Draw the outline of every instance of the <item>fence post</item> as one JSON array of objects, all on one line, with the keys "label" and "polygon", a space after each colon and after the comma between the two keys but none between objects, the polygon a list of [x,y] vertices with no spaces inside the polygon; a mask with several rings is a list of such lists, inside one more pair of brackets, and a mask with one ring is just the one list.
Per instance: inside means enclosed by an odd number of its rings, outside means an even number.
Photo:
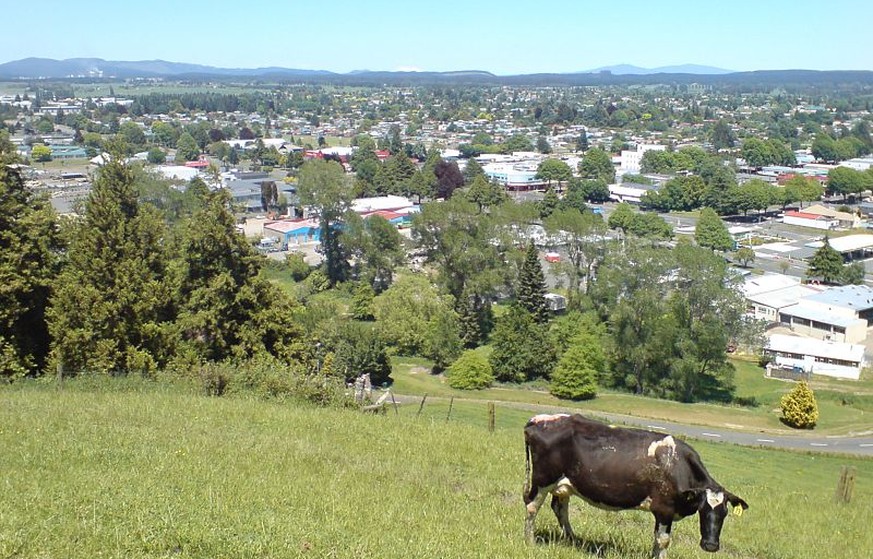
[{"label": "fence post", "polygon": [[451,412],[452,414],[454,396],[451,396],[447,414],[446,418],[446,422],[450,421]]},{"label": "fence post", "polygon": [[494,402],[488,402],[488,426],[489,432],[494,432],[495,428],[495,419],[496,413],[495,406]]},{"label": "fence post", "polygon": [[393,392],[392,393],[389,389],[389,392],[394,409],[395,413],[395,415],[399,415],[398,405],[394,397]]},{"label": "fence post", "polygon": [[419,408],[417,412],[416,417],[417,418],[419,417],[422,411],[426,401],[428,395],[426,392],[421,401]]},{"label": "fence post", "polygon": [[841,470],[841,474],[837,489],[835,496],[836,500],[846,503],[850,502],[853,496],[856,472],[856,467],[843,466]]}]

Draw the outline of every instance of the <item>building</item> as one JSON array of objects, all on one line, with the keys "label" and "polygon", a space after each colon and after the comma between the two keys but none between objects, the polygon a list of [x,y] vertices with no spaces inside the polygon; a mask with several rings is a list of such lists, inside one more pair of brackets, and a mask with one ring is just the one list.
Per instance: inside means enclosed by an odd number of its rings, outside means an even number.
[{"label": "building", "polygon": [[656,144],[638,144],[635,150],[622,150],[620,157],[620,168],[622,172],[637,174],[641,171],[641,160],[646,151],[665,151],[667,146]]},{"label": "building", "polygon": [[[842,254],[845,260],[849,261],[859,259],[865,259],[873,256],[873,234],[855,234],[829,239],[829,244],[833,249]],[[805,248],[817,250],[823,246],[823,241],[813,241],[804,245]]]},{"label": "building", "polygon": [[873,317],[873,289],[865,285],[849,285],[830,288],[805,296],[796,304],[779,309],[779,321],[790,327],[794,333],[821,340],[851,343],[861,343],[866,339],[867,329]]},{"label": "building", "polygon": [[837,226],[850,229],[860,227],[862,219],[857,213],[843,212],[838,211],[819,204],[815,204],[803,209],[804,213],[814,214],[832,219],[838,221]]},{"label": "building", "polygon": [[786,367],[797,367],[808,373],[838,378],[858,380],[862,369],[866,364],[864,354],[864,346],[856,344],[843,343],[831,341],[812,340],[808,338],[773,333],[764,349],[764,354],[770,356],[775,364]]},{"label": "building", "polygon": [[766,274],[759,276],[752,275],[748,277],[740,288],[746,300],[746,312],[748,316],[771,323],[776,323],[780,321],[780,315],[782,311],[797,304],[805,297],[819,292],[827,288],[823,286],[803,285],[800,278],[779,274]]},{"label": "building", "polygon": [[839,224],[838,220],[818,214],[801,211],[790,211],[784,213],[783,223],[791,225],[795,225],[812,228],[826,230],[836,229]]},{"label": "building", "polygon": [[538,162],[525,163],[489,163],[483,166],[483,171],[487,178],[503,186],[508,190],[519,191],[536,190],[544,187],[546,183],[541,179],[537,177]]},{"label": "building", "polygon": [[263,226],[263,236],[275,239],[280,242],[283,247],[291,247],[309,242],[315,242],[320,241],[320,234],[319,221],[316,219],[301,219],[297,220],[286,220],[270,222],[265,222]]}]

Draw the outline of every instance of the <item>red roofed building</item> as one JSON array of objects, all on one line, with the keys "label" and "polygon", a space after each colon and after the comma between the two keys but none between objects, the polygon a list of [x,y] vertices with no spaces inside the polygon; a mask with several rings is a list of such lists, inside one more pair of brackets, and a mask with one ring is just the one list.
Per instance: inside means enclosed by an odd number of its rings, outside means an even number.
[{"label": "red roofed building", "polygon": [[790,211],[785,213],[783,223],[787,224],[826,230],[835,229],[839,224],[838,220],[827,216],[811,213],[799,211]]}]

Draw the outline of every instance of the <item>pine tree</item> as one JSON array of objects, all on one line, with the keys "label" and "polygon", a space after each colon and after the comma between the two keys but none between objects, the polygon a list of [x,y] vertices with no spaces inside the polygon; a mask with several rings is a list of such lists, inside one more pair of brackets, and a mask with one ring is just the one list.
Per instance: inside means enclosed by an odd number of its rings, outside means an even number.
[{"label": "pine tree", "polygon": [[789,426],[800,429],[812,429],[815,425],[819,417],[819,413],[815,396],[813,392],[805,381],[801,381],[788,393],[781,398],[781,402],[782,421]]},{"label": "pine tree", "polygon": [[3,287],[0,291],[0,378],[37,373],[44,368],[49,350],[49,336],[45,316],[52,283],[59,271],[58,253],[62,245],[57,229],[57,218],[46,198],[35,196],[25,184],[17,169],[11,165],[18,161],[14,148],[5,133],[0,132],[0,283]]},{"label": "pine tree", "polygon": [[518,382],[540,378],[548,378],[555,364],[555,352],[544,325],[536,323],[528,312],[519,305],[513,305],[508,312],[497,320],[491,339],[493,350],[489,358],[496,379],[501,381]]},{"label": "pine tree", "polygon": [[815,278],[821,278],[822,281],[829,284],[839,283],[842,278],[843,272],[843,259],[841,254],[830,246],[828,238],[826,236],[821,247],[813,254],[808,263],[808,276]]},{"label": "pine tree", "polygon": [[465,185],[470,186],[477,177],[481,177],[485,178],[485,174],[482,165],[474,158],[469,158],[464,169],[463,174]]},{"label": "pine tree", "polygon": [[72,226],[68,265],[58,278],[48,317],[50,331],[54,340],[53,361],[71,373],[88,370],[113,373],[137,371],[147,372],[162,364],[169,354],[167,326],[173,319],[171,288],[165,280],[168,261],[166,227],[159,213],[152,205],[139,205],[133,170],[121,161],[122,150],[115,147],[109,163],[100,169],[86,204],[83,218]]},{"label": "pine tree", "polygon": [[695,239],[700,246],[711,248],[711,249],[724,252],[732,249],[734,244],[729,232],[725,225],[713,209],[707,207],[701,210],[695,230]]},{"label": "pine tree", "polygon": [[520,270],[517,292],[517,299],[522,308],[529,312],[535,321],[539,323],[544,323],[548,321],[550,315],[548,306],[544,295],[546,291],[544,275],[540,264],[536,247],[531,241],[528,245],[525,257]]},{"label": "pine tree", "polygon": [[583,332],[576,336],[571,342],[570,346],[561,358],[551,376],[550,393],[559,398],[578,400],[593,399],[597,394],[597,378],[606,365],[600,340],[589,332]]}]

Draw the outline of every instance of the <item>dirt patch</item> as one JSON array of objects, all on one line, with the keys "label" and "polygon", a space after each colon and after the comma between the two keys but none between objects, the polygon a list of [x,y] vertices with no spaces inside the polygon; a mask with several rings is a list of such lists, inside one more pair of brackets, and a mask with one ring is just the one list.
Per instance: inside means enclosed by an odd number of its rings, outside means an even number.
[{"label": "dirt patch", "polygon": [[430,374],[431,370],[425,367],[418,366],[414,367],[413,367],[409,370],[409,374]]}]

